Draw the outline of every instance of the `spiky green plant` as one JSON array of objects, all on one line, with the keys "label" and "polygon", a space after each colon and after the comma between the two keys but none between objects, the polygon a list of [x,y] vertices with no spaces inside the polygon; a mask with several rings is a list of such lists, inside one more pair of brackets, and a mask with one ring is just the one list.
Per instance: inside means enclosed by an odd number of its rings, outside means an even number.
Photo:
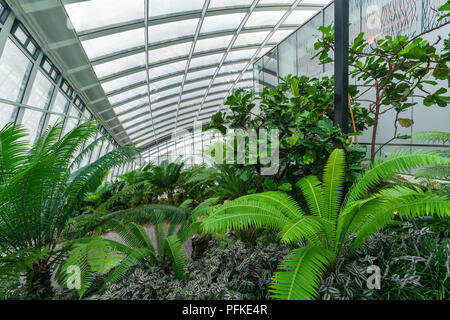
[{"label": "spiky green plant", "polygon": [[163,161],[160,166],[152,167],[152,173],[149,179],[152,184],[159,188],[162,192],[166,194],[168,199],[168,203],[172,205],[173,203],[173,195],[175,190],[178,186],[179,181],[184,164],[183,162],[176,162],[170,163],[167,161]]},{"label": "spiky green plant", "polygon": [[46,252],[46,255],[32,254],[37,259],[32,263],[28,263],[26,268],[20,268],[21,272],[15,275],[16,280],[22,275],[26,275],[29,288],[34,291],[41,290],[44,296],[49,296],[52,292],[49,280],[54,266],[60,263],[61,250],[57,244],[84,236],[85,228],[68,232],[67,223],[78,214],[81,203],[88,193],[94,189],[107,170],[131,162],[138,153],[137,149],[130,145],[118,148],[100,158],[94,162],[75,171],[79,164],[102,139],[98,139],[91,144],[84,147],[86,141],[97,134],[99,127],[95,122],[87,122],[77,127],[61,138],[62,125],[58,124],[46,130],[33,146],[29,146],[25,139],[28,133],[19,125],[7,124],[0,132],[0,268],[14,268],[13,265],[22,263],[13,257],[22,252]]},{"label": "spiky green plant", "polygon": [[309,210],[308,214],[301,209],[297,202],[285,193],[271,192],[246,196],[231,202],[221,207],[203,221],[202,228],[205,232],[224,232],[230,229],[243,230],[252,227],[278,230],[281,242],[294,244],[306,240],[306,245],[292,251],[279,267],[280,271],[275,274],[271,288],[272,297],[276,299],[313,299],[318,297],[317,290],[322,277],[334,264],[338,256],[344,255],[347,249],[351,251],[356,249],[378,230],[395,219],[396,215],[411,218],[428,215],[435,215],[448,218],[450,210],[450,203],[447,197],[399,186],[394,186],[371,193],[385,178],[420,166],[448,164],[450,159],[431,153],[395,153],[367,168],[353,184],[344,199],[345,159],[345,151],[337,149],[332,153],[325,168],[322,183],[315,175],[301,179],[297,184],[304,196]]},{"label": "spiky green plant", "polygon": [[[446,146],[448,148],[438,151],[441,155],[450,158],[450,149],[448,149],[449,144],[450,140],[450,133],[446,132],[432,131],[424,131],[415,133],[413,141],[430,142],[436,144],[442,144],[442,146]],[[415,175],[416,178],[431,179],[435,179],[450,180],[450,165],[437,165],[421,169]]]},{"label": "spiky green plant", "polygon": [[[175,275],[179,279],[185,279],[185,266],[187,258],[182,245],[191,235],[199,232],[201,223],[199,219],[208,215],[211,211],[213,206],[217,203],[217,199],[211,198],[200,205],[187,216],[185,209],[163,205],[153,205],[153,215],[145,212],[140,213],[133,211],[113,213],[102,218],[98,225],[105,224],[119,235],[122,241],[118,242],[98,237],[79,239],[67,244],[68,258],[58,273],[58,280],[63,285],[69,282],[72,276],[69,268],[76,266],[80,273],[78,292],[81,299],[98,276],[106,275],[102,290],[106,287],[106,283],[119,281],[124,277],[131,267],[139,263],[151,265],[160,265],[168,261],[172,264]],[[123,220],[132,215],[134,221],[147,222],[152,222],[154,227],[155,243],[153,243],[146,230],[140,225],[134,222],[127,222]],[[168,220],[166,215],[171,211],[178,214],[178,219],[174,219],[177,215],[172,215],[170,225],[162,222]]]}]

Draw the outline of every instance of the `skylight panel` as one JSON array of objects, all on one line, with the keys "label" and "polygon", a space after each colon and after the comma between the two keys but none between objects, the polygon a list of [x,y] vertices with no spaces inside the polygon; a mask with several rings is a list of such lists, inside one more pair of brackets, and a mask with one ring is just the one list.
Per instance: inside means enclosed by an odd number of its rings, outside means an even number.
[{"label": "skylight panel", "polygon": [[186,61],[181,61],[168,64],[164,65],[158,67],[150,68],[150,78],[152,79],[170,74],[178,72],[185,70],[187,61],[185,60]]},{"label": "skylight panel", "polygon": [[189,12],[202,10],[204,4],[204,0],[188,0],[190,1],[184,0],[151,0],[149,7],[149,18],[167,15],[185,13]]},{"label": "skylight panel", "polygon": [[215,64],[219,64],[221,60],[223,57],[224,53],[220,53],[218,54],[212,54],[204,56],[193,58],[191,59],[190,68],[194,68],[211,65]]},{"label": "skylight panel", "polygon": [[190,93],[183,93],[182,98],[183,101],[191,99],[198,97],[203,97],[205,95],[206,91],[206,89],[202,89],[202,90],[195,91]]},{"label": "skylight panel", "polygon": [[170,41],[179,38],[187,36],[194,36],[199,20],[200,19],[190,19],[188,20],[181,20],[168,23],[161,24],[155,25],[149,27],[149,43],[151,44],[163,41]]},{"label": "skylight panel", "polygon": [[211,76],[211,78],[214,74],[217,68],[215,66],[214,68],[210,68],[197,71],[193,72],[189,72],[186,79],[187,81],[201,78]]},{"label": "skylight panel", "polygon": [[230,61],[241,60],[245,59],[250,60],[256,52],[258,50],[254,49],[248,49],[246,50],[237,50],[231,51],[229,52],[225,61],[226,62]]},{"label": "skylight panel", "polygon": [[265,39],[269,34],[269,31],[258,31],[260,32],[242,33],[237,37],[236,43],[235,41],[234,46],[235,47],[253,45],[260,45]]},{"label": "skylight panel", "polygon": [[114,108],[113,109],[116,114],[120,114],[128,110],[130,110],[143,105],[148,104],[148,97],[144,97],[139,99]]},{"label": "skylight panel", "polygon": [[283,23],[282,25],[298,25],[300,26],[317,13],[317,11],[309,10],[294,10]]},{"label": "skylight panel", "polygon": [[188,91],[195,89],[206,87],[208,86],[211,80],[209,79],[205,80],[204,80],[191,83],[187,84],[185,84],[184,89],[185,92]]},{"label": "skylight panel", "polygon": [[92,29],[101,28],[112,25],[137,20],[144,20],[144,0],[127,0],[125,5],[124,0],[92,0],[90,1],[81,1],[65,5],[65,8],[68,14],[72,24],[77,32],[85,31]]},{"label": "skylight panel", "polygon": [[285,11],[276,10],[278,11],[254,11],[249,18],[245,26],[245,28],[264,26],[275,26],[283,16],[285,13]]},{"label": "skylight panel", "polygon": [[139,47],[143,47],[145,43],[145,33],[143,28],[116,33],[98,38],[82,41],[83,46],[89,59],[94,59],[102,56],[111,54],[130,49]]},{"label": "skylight panel", "polygon": [[141,108],[132,112],[129,112],[123,115],[118,117],[121,122],[126,122],[135,117],[138,116],[140,117],[140,115],[144,116],[144,114],[147,110],[148,112],[148,108],[142,107],[144,108]]},{"label": "skylight panel", "polygon": [[128,90],[122,93],[108,97],[109,100],[112,105],[116,104],[120,102],[125,101],[134,97],[142,95],[147,93],[147,87],[148,86],[144,85],[134,89]]},{"label": "skylight panel", "polygon": [[146,81],[146,71],[141,71],[143,72],[139,72],[119,78],[106,82],[102,83],[102,87],[103,87],[106,93],[110,93],[110,92],[118,90],[142,81]]},{"label": "skylight panel", "polygon": [[226,49],[231,41],[233,37],[233,36],[229,35],[231,36],[223,36],[205,39],[198,40],[196,45],[195,52],[196,53],[214,50],[219,49]]},{"label": "skylight panel", "polygon": [[249,6],[252,4],[253,0],[211,0],[209,7],[209,9],[224,8],[239,6]]},{"label": "skylight panel", "polygon": [[149,50],[149,60],[150,64],[159,63],[157,62],[167,61],[174,58],[188,56],[193,42],[187,42],[185,43],[177,44],[175,45],[165,46],[161,48]]},{"label": "skylight panel", "polygon": [[294,30],[278,30],[276,31],[275,31],[271,38],[269,40],[270,43],[278,43],[285,39],[286,38],[291,34],[292,34]]},{"label": "skylight panel", "polygon": [[233,13],[231,14],[224,14],[209,16],[205,17],[201,30],[201,34],[222,31],[226,31],[230,30],[233,31],[237,29],[245,16],[245,13]]},{"label": "skylight panel", "polygon": [[137,67],[141,66],[145,66],[145,53],[138,53],[132,55],[121,58],[97,65],[94,66],[94,70],[100,79],[117,73]]},{"label": "skylight panel", "polygon": [[220,68],[219,74],[225,73],[238,72],[238,71],[240,72],[245,68],[246,64],[247,63],[239,63],[237,64],[225,65]]},{"label": "skylight panel", "polygon": [[228,91],[231,87],[231,85],[229,84],[224,84],[226,85],[221,85],[213,87],[210,89],[209,94],[212,94],[218,92],[224,91]]},{"label": "skylight panel", "polygon": [[157,91],[156,93],[151,95],[151,101],[157,101],[165,98],[169,96],[175,95],[179,95],[180,93],[180,87],[177,87],[173,88],[161,91]]},{"label": "skylight panel", "polygon": [[157,81],[151,83],[150,86],[151,91],[158,90],[165,87],[179,83],[181,84],[183,77],[183,75],[179,75],[177,76],[176,76],[161,80]]},{"label": "skylight panel", "polygon": [[163,101],[152,103],[151,108],[152,106],[152,110],[160,110],[158,109],[163,108],[166,106],[171,104],[175,104],[177,103],[179,98],[178,97],[174,97]]}]

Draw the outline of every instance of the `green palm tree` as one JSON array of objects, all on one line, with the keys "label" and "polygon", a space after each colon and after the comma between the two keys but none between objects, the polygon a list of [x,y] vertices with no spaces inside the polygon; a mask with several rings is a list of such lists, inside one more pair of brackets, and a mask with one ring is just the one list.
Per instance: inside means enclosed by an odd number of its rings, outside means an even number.
[{"label": "green palm tree", "polygon": [[115,213],[106,217],[96,217],[96,219],[87,219],[86,223],[78,228],[71,228],[68,223],[77,216],[83,199],[96,186],[106,170],[132,161],[138,154],[138,150],[130,145],[118,148],[90,164],[75,171],[75,169],[101,139],[98,139],[83,149],[84,142],[95,136],[99,128],[95,122],[87,122],[74,129],[60,139],[62,128],[61,123],[46,130],[34,145],[30,147],[24,139],[27,135],[27,131],[20,126],[8,124],[0,132],[0,277],[6,277],[8,281],[18,281],[21,275],[25,275],[28,287],[33,291],[40,291],[44,297],[53,294],[50,282],[51,274],[63,261],[66,246],[60,247],[58,243],[66,242],[83,237],[99,223],[124,214],[138,213],[151,215],[156,209],[144,206]]},{"label": "green palm tree", "polygon": [[150,182],[158,188],[167,195],[169,204],[173,205],[173,195],[175,190],[178,186],[183,167],[184,167],[184,162],[176,162],[170,163],[167,161],[163,161],[160,166],[152,167],[152,173],[150,177]]},{"label": "green palm tree", "polygon": [[281,242],[294,244],[306,240],[306,245],[291,252],[279,267],[279,271],[274,276],[270,291],[274,299],[313,299],[318,297],[317,291],[321,278],[328,270],[333,268],[338,256],[344,255],[347,249],[353,251],[378,230],[394,220],[396,216],[411,218],[428,215],[449,216],[450,204],[448,197],[425,192],[421,190],[397,186],[389,187],[368,195],[385,178],[420,166],[449,164],[450,159],[437,154],[416,152],[411,154],[401,153],[394,154],[368,168],[353,184],[344,199],[345,155],[344,150],[335,150],[331,155],[324,170],[323,183],[315,176],[304,177],[297,184],[304,196],[310,213],[305,213],[293,199],[285,193],[271,192],[242,197],[221,207],[203,221],[202,230],[208,232],[224,232],[230,229],[237,230],[244,230],[250,227],[278,230]]}]

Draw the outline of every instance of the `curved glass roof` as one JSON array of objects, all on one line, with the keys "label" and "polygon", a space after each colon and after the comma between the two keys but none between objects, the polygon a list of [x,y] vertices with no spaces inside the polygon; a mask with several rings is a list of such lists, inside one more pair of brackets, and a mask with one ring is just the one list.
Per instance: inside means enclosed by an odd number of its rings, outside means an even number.
[{"label": "curved glass roof", "polygon": [[252,88],[252,66],[255,61],[306,21],[330,1],[326,0],[115,0],[62,0],[65,10],[104,92],[108,106],[100,111],[107,128],[113,131],[117,140],[124,143],[132,141],[139,142],[139,146],[151,146],[177,129],[192,127],[195,120],[204,119],[218,111],[234,88]]}]

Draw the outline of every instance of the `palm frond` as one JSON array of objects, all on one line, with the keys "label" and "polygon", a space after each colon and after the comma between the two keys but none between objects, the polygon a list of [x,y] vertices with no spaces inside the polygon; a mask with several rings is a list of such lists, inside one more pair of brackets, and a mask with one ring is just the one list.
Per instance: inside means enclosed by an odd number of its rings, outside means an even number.
[{"label": "palm frond", "polygon": [[21,169],[27,158],[28,151],[27,142],[22,139],[27,136],[27,131],[19,125],[14,125],[13,123],[9,123],[0,130],[0,187],[18,171]]},{"label": "palm frond", "polygon": [[419,131],[421,132],[417,132],[413,133],[414,138],[411,140],[415,141],[428,142],[435,144],[436,143],[441,143],[445,144],[450,142],[450,133],[448,132],[432,131]]},{"label": "palm frond", "polygon": [[293,220],[287,223],[281,232],[281,242],[286,243],[294,243],[300,241],[308,241],[309,244],[319,246],[321,245],[325,247],[327,242],[327,233],[324,225],[327,221],[315,216],[305,216]]},{"label": "palm frond", "polygon": [[320,284],[320,280],[329,265],[334,261],[335,257],[332,252],[321,247],[307,246],[292,251],[279,266],[279,271],[275,273],[269,290],[272,294],[271,297],[278,300],[311,300],[318,297],[317,290]]},{"label": "palm frond", "polygon": [[318,178],[314,176],[310,176],[300,180],[296,185],[301,189],[302,193],[305,198],[307,202],[308,207],[311,213],[316,216],[325,218],[324,205],[324,197],[322,185]]},{"label": "palm frond", "polygon": [[377,160],[375,164],[366,169],[359,177],[348,192],[344,206],[348,206],[352,202],[360,199],[374,187],[380,183],[385,179],[395,174],[405,173],[412,169],[420,167],[438,165],[447,165],[450,163],[450,159],[434,153],[425,153],[421,151],[411,153],[401,152],[393,153],[384,160]]},{"label": "palm frond", "polygon": [[325,218],[332,222],[336,221],[343,192],[345,176],[345,168],[346,162],[344,150],[337,149],[332,152],[325,167],[323,180],[324,200],[324,214]]},{"label": "palm frond", "polygon": [[176,275],[178,279],[185,279],[185,273],[186,257],[180,240],[177,235],[173,235],[166,238],[164,245],[164,252],[170,257],[173,264],[173,268]]}]

